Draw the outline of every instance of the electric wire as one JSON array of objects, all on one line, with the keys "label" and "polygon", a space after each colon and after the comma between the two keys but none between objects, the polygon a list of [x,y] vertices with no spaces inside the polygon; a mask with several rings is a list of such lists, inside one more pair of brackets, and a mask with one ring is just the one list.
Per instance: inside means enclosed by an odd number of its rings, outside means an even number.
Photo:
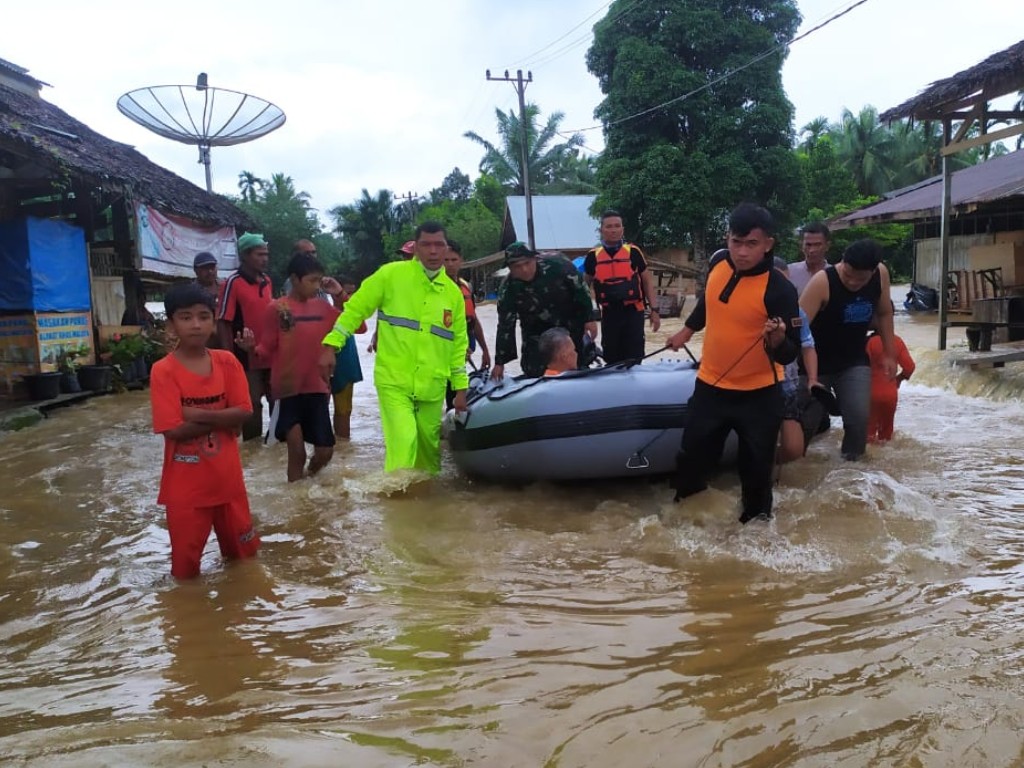
[{"label": "electric wire", "polygon": [[603,124],[574,129],[567,132],[574,133],[582,133],[612,127],[644,116],[678,102],[683,101],[702,92],[765,59],[789,47],[849,13],[869,0],[857,0],[843,10],[833,15],[805,32],[798,35],[788,42],[778,44],[756,56],[746,63],[724,73],[718,77],[693,90],[641,111]]}]

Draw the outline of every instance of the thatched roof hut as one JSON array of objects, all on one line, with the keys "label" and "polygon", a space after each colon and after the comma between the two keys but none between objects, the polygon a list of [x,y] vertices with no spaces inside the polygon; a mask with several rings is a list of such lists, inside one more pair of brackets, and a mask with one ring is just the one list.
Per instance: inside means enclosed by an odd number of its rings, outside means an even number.
[{"label": "thatched roof hut", "polygon": [[223,198],[212,194],[152,162],[131,146],[114,141],[94,131],[56,106],[29,92],[0,83],[0,180],[13,180],[20,187],[30,186],[33,180],[39,180],[41,188],[54,179],[64,178],[87,186],[125,195],[132,199],[204,224],[230,225],[244,227],[252,223],[245,213]]},{"label": "thatched roof hut", "polygon": [[887,122],[908,118],[919,121],[928,120],[940,120],[955,117],[957,112],[968,109],[976,104],[1020,89],[1024,83],[1024,41],[1021,41],[969,68],[951,76],[935,82],[916,96],[882,113],[879,120]]}]

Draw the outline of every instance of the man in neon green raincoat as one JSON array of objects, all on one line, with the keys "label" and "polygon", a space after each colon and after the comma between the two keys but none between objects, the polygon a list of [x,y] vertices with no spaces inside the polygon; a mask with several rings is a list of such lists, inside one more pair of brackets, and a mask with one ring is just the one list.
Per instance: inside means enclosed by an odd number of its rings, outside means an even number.
[{"label": "man in neon green raincoat", "polygon": [[377,356],[374,373],[386,450],[385,471],[413,468],[436,474],[440,469],[440,430],[447,382],[451,382],[456,410],[465,412],[468,381],[465,364],[468,343],[464,300],[461,290],[444,272],[443,261],[447,248],[445,229],[436,222],[425,222],[415,229],[416,256],[411,260],[386,264],[366,280],[347,302],[332,331],[324,339],[320,362],[322,372],[329,375],[337,351],[364,321],[377,311]]}]

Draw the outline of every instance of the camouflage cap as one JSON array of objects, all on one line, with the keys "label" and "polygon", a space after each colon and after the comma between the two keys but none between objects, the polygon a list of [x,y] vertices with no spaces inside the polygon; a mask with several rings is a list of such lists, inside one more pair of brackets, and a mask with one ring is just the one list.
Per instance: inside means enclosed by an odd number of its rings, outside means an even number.
[{"label": "camouflage cap", "polygon": [[533,258],[538,256],[538,252],[530,248],[521,241],[517,241],[510,244],[505,250],[505,257],[504,261],[507,266],[512,262],[528,258]]}]

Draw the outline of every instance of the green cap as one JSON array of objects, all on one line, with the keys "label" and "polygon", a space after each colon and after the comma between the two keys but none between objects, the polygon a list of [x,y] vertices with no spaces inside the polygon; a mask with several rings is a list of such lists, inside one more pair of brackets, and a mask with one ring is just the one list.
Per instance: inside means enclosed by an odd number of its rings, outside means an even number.
[{"label": "green cap", "polygon": [[527,258],[537,257],[538,252],[530,248],[521,241],[517,241],[510,244],[505,250],[505,264],[507,265],[512,262]]},{"label": "green cap", "polygon": [[267,246],[267,243],[262,234],[244,232],[238,239],[237,245],[239,253],[243,253],[254,248]]}]

